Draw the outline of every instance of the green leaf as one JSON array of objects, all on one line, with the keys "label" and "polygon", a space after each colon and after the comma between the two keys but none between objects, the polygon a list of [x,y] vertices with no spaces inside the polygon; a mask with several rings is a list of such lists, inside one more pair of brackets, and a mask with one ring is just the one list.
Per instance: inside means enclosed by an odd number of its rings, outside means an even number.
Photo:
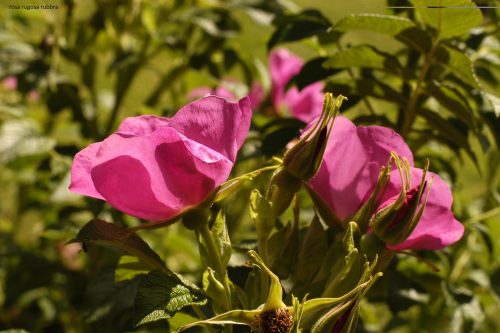
[{"label": "green leaf", "polygon": [[294,275],[294,281],[298,284],[307,284],[314,278],[322,263],[324,258],[324,254],[328,251],[327,237],[326,233],[318,217],[316,215],[307,229],[301,248],[296,265],[296,269]]},{"label": "green leaf", "polygon": [[465,124],[469,124],[471,128],[476,129],[478,127],[476,118],[474,116],[474,110],[469,106],[467,101],[462,98],[456,90],[449,86],[435,82],[428,82],[425,86],[425,92],[429,95],[436,99],[439,103],[462,120]]},{"label": "green leaf", "polygon": [[297,220],[292,223],[288,223],[284,228],[273,233],[268,241],[268,245],[270,254],[272,270],[282,279],[286,279],[294,269],[295,264],[298,256],[299,248],[299,233],[298,222]]},{"label": "green leaf", "polygon": [[251,193],[250,198],[250,213],[251,217],[255,224],[257,231],[258,236],[267,238],[269,233],[273,227],[275,222],[273,217],[271,205],[260,193],[258,190],[254,189]]},{"label": "green leaf", "polygon": [[115,224],[106,222],[98,219],[94,219],[85,225],[78,233],[76,238],[70,241],[70,243],[79,242],[84,244],[93,243],[112,246],[118,248],[139,258],[141,261],[152,269],[156,269],[166,273],[170,272],[166,267],[162,259],[151,249],[147,243],[134,232]]},{"label": "green leaf", "polygon": [[164,274],[159,271],[152,271],[142,279],[138,287],[137,294],[135,301],[134,320],[137,326],[150,322],[170,318],[184,307],[192,305],[202,305],[206,304],[206,300],[199,289],[192,285],[188,285],[184,283],[177,277]]},{"label": "green leaf", "polygon": [[430,33],[417,27],[413,27],[402,31],[394,37],[406,45],[410,48],[417,50],[422,53],[427,53],[431,50],[432,46],[432,37]]},{"label": "green leaf", "polygon": [[338,52],[331,56],[323,65],[327,68],[344,68],[357,67],[378,69],[386,71],[390,73],[401,74],[402,68],[397,58],[387,53],[377,50],[375,47],[367,45],[359,45]]},{"label": "green leaf", "polygon": [[95,273],[87,284],[85,291],[85,299],[86,309],[84,312],[86,321],[91,323],[107,321],[114,322],[116,327],[123,325],[122,319],[125,315],[129,316],[133,310],[135,298],[140,279],[127,280],[119,283],[115,283],[113,269],[110,267]]},{"label": "green leaf", "polygon": [[218,315],[206,320],[203,320],[188,324],[178,329],[175,333],[180,332],[195,326],[216,325],[226,325],[230,324],[237,325],[244,325],[251,326],[256,316],[260,314],[262,310],[233,310]]},{"label": "green leaf", "polygon": [[156,18],[155,11],[151,5],[147,4],[142,7],[141,14],[141,21],[143,25],[150,34],[154,34],[156,31]]},{"label": "green leaf", "polygon": [[486,93],[484,93],[486,97],[490,102],[493,108],[494,113],[497,118],[500,117],[500,98],[492,94]]},{"label": "green leaf", "polygon": [[369,79],[337,79],[327,82],[326,87],[326,91],[333,91],[346,96],[351,96],[357,94],[365,96],[371,96],[380,99],[389,101],[403,107],[407,105],[407,98],[390,86],[377,80],[374,77]]},{"label": "green leaf", "polygon": [[172,332],[176,331],[180,328],[187,325],[195,322],[199,320],[199,319],[188,314],[181,312],[177,312],[174,316],[169,319],[168,318],[169,327],[169,331]]},{"label": "green leaf", "polygon": [[20,120],[14,119],[3,123],[0,129],[0,162],[7,163],[24,157],[37,156],[45,154],[49,152],[55,147],[56,143],[54,139],[42,135],[38,129],[36,123],[27,119]]},{"label": "green leaf", "polygon": [[482,16],[481,12],[471,0],[411,0],[415,8],[417,14],[421,21],[427,25],[435,29],[440,39],[445,39],[462,35],[468,32],[475,27],[482,23]]},{"label": "green leaf", "polygon": [[435,55],[433,60],[443,67],[451,72],[460,79],[464,81],[468,85],[472,87],[477,89],[481,89],[475,74],[474,71],[472,62],[468,56],[463,52],[447,46],[439,46],[436,50]]},{"label": "green leaf", "polygon": [[456,150],[456,146],[457,147],[464,149],[475,162],[476,157],[471,148],[468,141],[467,134],[468,133],[464,133],[449,119],[444,118],[436,113],[431,111],[427,109],[422,109],[419,111],[419,115],[426,119],[433,128],[438,131],[441,136],[442,141],[449,145],[452,149]]},{"label": "green leaf", "polygon": [[343,18],[334,25],[334,30],[345,32],[352,30],[366,30],[390,35],[394,36],[409,28],[415,27],[415,24],[410,20],[406,18],[396,16],[375,14],[352,14]]},{"label": "green leaf", "polygon": [[223,309],[228,308],[228,304],[226,302],[226,292],[222,283],[217,280],[214,270],[208,267],[203,274],[202,283],[203,281],[203,289],[208,297],[219,307]]},{"label": "green leaf", "polygon": [[309,85],[322,80],[341,71],[341,69],[328,69],[323,66],[323,63],[329,58],[323,57],[318,57],[308,61],[303,65],[301,71],[289,82],[292,84],[296,84],[299,90],[303,89]]},{"label": "green leaf", "polygon": [[115,270],[115,282],[121,282],[126,280],[130,280],[141,274],[147,274],[151,269],[143,263],[136,257],[132,256],[125,255],[120,257],[120,259]]},{"label": "green leaf", "polygon": [[330,277],[325,285],[324,296],[328,296],[328,297],[341,295],[353,289],[361,279],[362,274],[367,270],[363,266],[367,264],[366,256],[359,251],[357,247],[359,243],[360,233],[358,226],[355,222],[349,222],[348,227],[345,232],[343,239],[343,250],[335,262],[331,267],[331,273]]},{"label": "green leaf", "polygon": [[324,34],[331,25],[330,21],[320,12],[316,10],[310,9],[297,14],[290,15],[279,17],[273,23],[278,27],[271,37],[268,43],[268,49],[272,48],[278,44],[288,42],[300,40],[309,37],[320,34]]},{"label": "green leaf", "polygon": [[221,262],[222,266],[226,267],[230,259],[232,251],[231,243],[228,232],[225,220],[225,212],[221,209],[218,213],[211,229],[213,236],[215,242],[220,254]]},{"label": "green leaf", "polygon": [[222,184],[219,189],[216,196],[214,202],[219,202],[223,200],[231,195],[236,191],[244,184],[248,181],[252,181],[254,179],[263,172],[274,170],[279,166],[275,165],[273,166],[265,167],[231,179]]}]

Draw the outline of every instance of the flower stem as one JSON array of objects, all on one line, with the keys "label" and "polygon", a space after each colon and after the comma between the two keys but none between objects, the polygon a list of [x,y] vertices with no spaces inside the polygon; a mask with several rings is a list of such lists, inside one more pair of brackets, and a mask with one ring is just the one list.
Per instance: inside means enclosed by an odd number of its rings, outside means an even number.
[{"label": "flower stem", "polygon": [[[220,253],[217,248],[213,235],[208,226],[208,223],[203,223],[197,230],[199,234],[203,240],[205,244],[208,255],[208,259],[209,265],[213,267],[217,278],[221,283],[224,288],[226,298],[224,303],[225,305],[224,312],[232,309],[231,295],[231,291],[228,284],[227,279],[227,275],[225,267],[223,267],[221,258]],[[224,325],[224,333],[232,333],[232,325]]]},{"label": "flower stem", "polygon": [[197,229],[199,233],[205,244],[208,255],[208,262],[214,269],[216,276],[223,286],[225,291],[226,297],[226,302],[225,300],[226,307],[225,311],[231,310],[231,292],[229,286],[227,282],[227,275],[225,267],[223,267],[221,258],[214,239],[212,234],[208,226],[208,223],[205,223]]}]

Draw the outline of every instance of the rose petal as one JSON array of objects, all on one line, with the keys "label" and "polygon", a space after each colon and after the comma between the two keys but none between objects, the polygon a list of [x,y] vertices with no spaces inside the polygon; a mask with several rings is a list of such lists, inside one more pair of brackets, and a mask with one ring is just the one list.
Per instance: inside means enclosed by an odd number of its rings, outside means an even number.
[{"label": "rose petal", "polygon": [[[143,137],[133,136],[122,133],[113,134],[101,143],[95,155],[93,168],[91,174],[96,190],[114,207],[131,215],[155,221],[168,219],[182,210],[203,200],[211,191],[228,177],[232,164],[226,157],[219,153],[188,139],[170,127],[160,127],[149,136]],[[138,195],[145,199],[138,199]]]},{"label": "rose petal", "polygon": [[104,199],[96,190],[91,177],[92,161],[96,158],[96,154],[100,146],[100,142],[91,144],[76,154],[71,169],[71,178],[70,191],[99,199]]},{"label": "rose petal", "polygon": [[317,82],[306,87],[300,91],[295,87],[289,89],[286,93],[284,99],[284,103],[286,103],[292,116],[307,123],[320,116],[322,112],[323,107],[324,95],[322,91],[324,87],[323,83]]},{"label": "rose petal", "polygon": [[[378,126],[357,127],[345,117],[339,116],[335,119],[334,127],[325,152],[324,159],[317,176],[311,182],[311,186],[333,209],[338,218],[345,219],[354,214],[370,196],[376,184],[381,167],[387,164],[391,151],[405,157],[413,164],[413,157],[411,151],[402,138],[391,129]],[[387,199],[396,194],[392,193],[384,197]]]},{"label": "rose petal", "polygon": [[269,64],[272,87],[272,92],[271,92],[273,104],[278,109],[282,103],[286,103],[284,99],[287,84],[293,76],[299,73],[303,65],[303,61],[298,57],[292,54],[285,49],[279,49],[272,52],[269,57]]},{"label": "rose petal", "polygon": [[[233,166],[232,162],[223,156],[203,146],[191,141],[179,141],[177,142],[161,144],[156,148],[155,156],[159,167],[163,174],[163,178],[168,187],[181,201],[183,207],[186,207],[197,204],[204,200],[213,189],[223,183],[228,177]],[[186,156],[186,149],[191,155]]]},{"label": "rose petal", "polygon": [[393,246],[388,246],[388,248],[395,250],[403,250],[407,249],[418,250],[426,249],[431,250],[436,250],[441,249],[460,240],[464,232],[464,226],[454,218],[453,213],[448,209],[429,203],[428,202],[423,215],[417,226],[408,239],[401,243]]},{"label": "rose petal", "polygon": [[373,186],[372,182],[362,177],[365,165],[368,161],[366,153],[362,143],[357,134],[355,125],[346,118],[339,116],[335,120],[333,129],[324,156],[323,162],[316,176],[310,181],[310,185],[320,196],[332,210],[338,218],[344,219],[351,215],[359,208],[368,189]]},{"label": "rose petal", "polygon": [[92,170],[92,179],[96,185],[97,189],[111,206],[130,215],[148,220],[157,221],[168,219],[176,214],[179,210],[178,208],[168,207],[157,199],[153,189],[150,173],[138,159],[127,155],[123,155],[114,158],[96,166]]},{"label": "rose petal", "polygon": [[238,150],[243,143],[247,135],[251,117],[250,101],[248,97],[243,98],[237,103],[231,103],[222,98],[214,96],[209,96],[192,103],[180,109],[172,119],[169,125],[173,127],[188,138],[224,155],[230,160],[234,162]]},{"label": "rose petal", "polygon": [[392,129],[380,126],[361,126],[357,128],[358,134],[363,143],[371,161],[375,162],[381,166],[386,165],[390,155],[391,151],[397,153],[400,157],[404,157],[407,159],[411,166],[413,166],[413,156],[411,150],[400,135],[394,131]]},{"label": "rose petal", "polygon": [[252,85],[248,94],[248,96],[250,99],[252,109],[260,108],[259,107],[263,100],[264,96],[264,92],[263,88],[261,84],[255,81]]},{"label": "rose petal", "polygon": [[131,117],[125,118],[122,122],[119,127],[118,132],[128,133],[133,134],[139,136],[149,135],[154,132],[158,128],[167,126],[171,120],[169,118],[156,116],[152,115],[140,115],[142,116]]}]

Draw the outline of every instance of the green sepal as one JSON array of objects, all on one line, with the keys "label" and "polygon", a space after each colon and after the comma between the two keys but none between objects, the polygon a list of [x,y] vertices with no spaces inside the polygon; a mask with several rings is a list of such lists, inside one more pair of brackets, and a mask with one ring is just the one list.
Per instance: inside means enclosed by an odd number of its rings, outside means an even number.
[{"label": "green sepal", "polygon": [[[406,240],[413,231],[418,223],[422,215],[426,205],[431,183],[432,182],[426,180],[427,171],[429,166],[428,161],[424,169],[422,175],[421,181],[418,188],[418,192],[411,197],[408,202],[407,195],[411,188],[410,173],[410,167],[408,163],[405,159],[401,162],[397,155],[393,154],[393,159],[397,166],[400,174],[402,185],[400,194],[396,200],[380,210],[373,215],[370,221],[370,226],[375,234],[386,243],[391,245],[398,244]],[[404,204],[409,205],[405,215],[401,217],[401,209],[405,209]],[[422,202],[420,202],[425,190],[427,191],[425,196]]]},{"label": "green sepal", "polygon": [[275,223],[272,211],[271,203],[264,197],[261,194],[256,188],[250,193],[250,213],[251,217],[255,224],[258,238],[267,238]]},{"label": "green sepal", "polygon": [[357,222],[361,230],[362,235],[367,232],[369,227],[370,219],[375,212],[379,204],[380,199],[385,191],[386,187],[390,180],[391,167],[389,162],[388,165],[381,168],[378,178],[377,184],[373,192],[369,198],[350,220]]},{"label": "green sepal", "polygon": [[267,267],[263,261],[255,251],[252,250],[247,253],[252,259],[252,263],[260,269],[264,273],[269,277],[270,281],[268,296],[266,301],[263,307],[262,311],[274,310],[282,308],[287,308],[282,299],[283,295],[282,287],[278,277]]},{"label": "green sepal", "polygon": [[203,289],[205,293],[212,301],[216,306],[222,309],[227,309],[228,307],[226,296],[226,292],[221,282],[216,279],[215,275],[215,271],[208,266],[203,275],[202,281],[203,285]]},{"label": "green sepal", "polygon": [[215,325],[228,325],[228,324],[252,326],[256,316],[258,316],[261,312],[261,310],[233,310],[215,316],[209,319],[197,321],[186,325],[181,327],[176,331],[177,333],[196,326]]},{"label": "green sepal", "polygon": [[278,168],[278,165],[273,165],[271,166],[265,167],[245,174],[234,178],[227,181],[220,186],[216,196],[214,202],[219,202],[223,200],[231,195],[235,192],[243,185],[248,181],[252,181],[263,172],[274,170]]},{"label": "green sepal", "polygon": [[306,133],[296,144],[285,153],[283,160],[283,166],[292,176],[302,180],[307,181],[316,175],[322,162],[325,149],[333,127],[333,123],[342,103],[347,98],[339,94],[334,100],[332,93],[326,93],[324,101],[322,114],[311,130]]},{"label": "green sepal", "polygon": [[278,217],[289,207],[294,197],[296,192],[298,192],[301,186],[302,182],[300,179],[290,174],[286,168],[282,166],[275,171],[271,179],[266,196],[272,207],[273,216]]}]

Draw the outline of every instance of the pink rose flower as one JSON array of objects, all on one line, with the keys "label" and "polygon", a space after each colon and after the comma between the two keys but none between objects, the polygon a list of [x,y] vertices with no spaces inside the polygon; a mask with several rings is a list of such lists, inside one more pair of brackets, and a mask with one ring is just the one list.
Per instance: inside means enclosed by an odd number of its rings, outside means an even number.
[{"label": "pink rose flower", "polygon": [[227,179],[234,164],[237,152],[243,143],[249,130],[251,117],[250,100],[246,97],[235,103],[229,102],[222,98],[214,96],[209,96],[182,107],[172,118],[152,116],[141,116],[125,118],[117,131],[101,142],[91,144],[76,155],[71,170],[71,191],[107,201],[113,207],[126,213],[146,220],[161,221],[169,219],[202,202],[213,190]]},{"label": "pink rose flower", "polygon": [[12,75],[5,78],[2,82],[3,86],[8,90],[16,90],[17,88],[17,84],[18,82],[17,77]]},{"label": "pink rose flower", "polygon": [[[351,121],[339,115],[334,122],[332,134],[329,139],[324,156],[323,162],[317,174],[309,183],[310,187],[314,190],[339,220],[346,221],[355,214],[368,199],[374,190],[381,167],[387,164],[391,151],[407,159],[411,167],[410,172],[412,188],[407,194],[410,201],[412,194],[421,182],[422,169],[413,167],[413,154],[402,138],[391,129],[379,126],[364,126],[356,127]],[[455,219],[451,211],[452,201],[452,196],[450,188],[438,175],[428,172],[425,180],[433,179],[424,213],[416,227],[408,238],[401,243],[388,247],[395,250],[410,249],[440,249],[459,240],[463,236],[464,226]],[[380,209],[393,202],[400,193],[402,185],[398,170],[392,170],[390,177],[390,181],[381,200]]]},{"label": "pink rose flower", "polygon": [[322,111],[324,96],[322,91],[324,87],[322,82],[314,83],[299,91],[297,87],[292,87],[286,91],[286,86],[291,79],[301,71],[304,62],[297,56],[284,49],[279,49],[272,52],[269,57],[269,63],[272,86],[271,96],[273,105],[276,110],[280,110],[284,106],[292,116],[307,123],[318,117]]}]

